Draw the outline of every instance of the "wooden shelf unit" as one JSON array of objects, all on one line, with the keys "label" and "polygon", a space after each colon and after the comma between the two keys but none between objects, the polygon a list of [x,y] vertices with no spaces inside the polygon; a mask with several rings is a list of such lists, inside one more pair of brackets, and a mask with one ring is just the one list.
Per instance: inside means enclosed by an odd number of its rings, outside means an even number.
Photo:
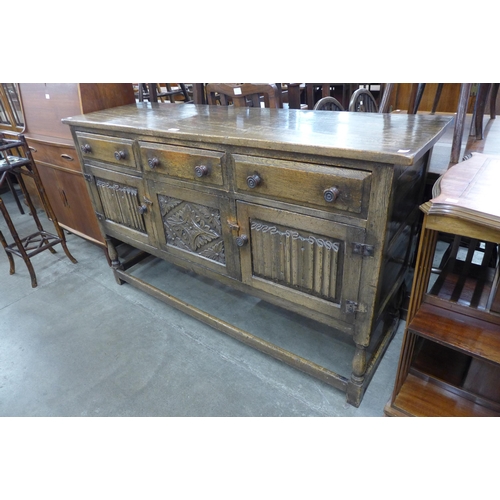
[{"label": "wooden shelf unit", "polygon": [[[500,158],[475,153],[472,158],[456,165],[446,172],[436,185],[433,199],[420,207],[425,215],[419,248],[406,328],[393,395],[384,412],[389,416],[500,416],[500,317],[498,305],[499,287],[498,243],[500,239],[500,208],[496,208],[489,191],[500,178]],[[438,269],[434,268],[436,242],[440,233],[451,235],[450,251],[446,253]],[[439,273],[434,283],[430,284],[432,271]]]}]

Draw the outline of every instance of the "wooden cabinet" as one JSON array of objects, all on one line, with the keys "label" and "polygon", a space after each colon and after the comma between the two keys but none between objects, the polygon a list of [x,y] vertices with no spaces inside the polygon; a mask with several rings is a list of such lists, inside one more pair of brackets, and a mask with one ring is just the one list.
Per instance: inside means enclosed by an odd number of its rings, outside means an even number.
[{"label": "wooden cabinet", "polygon": [[349,339],[353,349],[352,372],[342,373],[327,368],[217,319],[129,274],[113,248],[114,271],[117,279],[137,286],[201,320],[346,392],[349,403],[359,405],[365,390],[398,323],[398,311],[409,262],[412,258],[422,192],[431,149],[451,120],[446,117],[313,112],[296,110],[232,108],[198,105],[164,105],[143,103],[65,119],[71,129],[102,229],[106,235],[145,252],[330,326],[333,333]]},{"label": "wooden cabinet", "polygon": [[60,120],[65,117],[135,102],[132,84],[99,84],[31,83],[19,84],[26,126],[24,132],[36,163],[49,200],[62,227],[101,246],[105,246],[105,241],[98,224],[82,174],[80,162],[75,150],[70,131]]},{"label": "wooden cabinet", "polygon": [[[471,159],[458,164],[447,171],[434,188],[434,198],[421,206],[425,215],[406,329],[394,392],[391,400],[385,408],[388,416],[500,416],[500,312],[498,308],[499,286],[498,244],[500,240],[500,211],[496,193],[500,175],[500,158],[474,153]],[[435,261],[435,249],[439,233],[448,235],[448,240],[453,242],[440,263]],[[439,264],[437,279],[430,271]]]}]

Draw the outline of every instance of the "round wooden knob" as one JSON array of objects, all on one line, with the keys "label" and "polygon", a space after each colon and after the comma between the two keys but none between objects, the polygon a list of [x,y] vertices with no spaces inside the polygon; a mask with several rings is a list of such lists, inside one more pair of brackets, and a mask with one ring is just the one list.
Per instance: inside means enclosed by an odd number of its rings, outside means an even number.
[{"label": "round wooden knob", "polygon": [[81,144],[80,148],[83,153],[90,153],[92,149],[90,145],[87,143],[82,145]]},{"label": "round wooden knob", "polygon": [[247,183],[248,187],[252,189],[258,186],[261,182],[262,181],[259,175],[257,174],[253,174],[255,175],[248,176],[247,179]]},{"label": "round wooden knob", "polygon": [[242,247],[246,245],[248,242],[248,236],[244,235],[242,235],[235,238],[238,247]]},{"label": "round wooden knob", "polygon": [[324,198],[326,202],[330,203],[335,201],[338,197],[340,193],[340,190],[336,187],[330,187],[332,188],[325,189],[323,195],[324,193]]},{"label": "round wooden knob", "polygon": [[199,177],[207,176],[209,172],[209,168],[204,165],[194,166],[195,174],[195,176],[201,178]]},{"label": "round wooden knob", "polygon": [[120,150],[119,151],[115,151],[114,155],[116,159],[117,160],[121,160],[126,158],[126,153],[124,151]]},{"label": "round wooden knob", "polygon": [[151,169],[153,169],[160,165],[158,164],[160,163],[158,158],[156,157],[151,157],[153,158],[148,158],[148,164]]}]

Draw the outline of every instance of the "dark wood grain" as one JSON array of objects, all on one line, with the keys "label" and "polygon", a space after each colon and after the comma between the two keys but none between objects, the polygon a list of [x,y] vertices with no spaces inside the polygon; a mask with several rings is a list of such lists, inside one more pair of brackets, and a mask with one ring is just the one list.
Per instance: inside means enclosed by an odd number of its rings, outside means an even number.
[{"label": "dark wood grain", "polygon": [[412,116],[386,114],[330,113],[311,111],[276,109],[260,109],[197,105],[183,106],[165,106],[155,103],[138,103],[134,105],[114,108],[95,114],[69,117],[62,122],[90,129],[104,127],[112,133],[136,133],[169,139],[235,145],[252,145],[264,149],[316,154],[396,164],[411,165],[436,143],[453,117],[416,115]]}]

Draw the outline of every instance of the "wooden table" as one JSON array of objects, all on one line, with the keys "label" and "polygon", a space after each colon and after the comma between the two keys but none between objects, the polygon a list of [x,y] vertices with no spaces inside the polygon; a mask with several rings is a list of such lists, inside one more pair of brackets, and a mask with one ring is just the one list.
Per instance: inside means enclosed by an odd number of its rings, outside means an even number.
[{"label": "wooden table", "polygon": [[[226,107],[199,105],[160,105],[141,103],[65,119],[71,128],[100,225],[107,238],[118,282],[126,281],[254,347],[347,392],[347,402],[357,406],[398,323],[398,308],[404,289],[407,268],[414,252],[422,191],[432,148],[452,119],[439,116],[413,116]],[[147,253],[327,325],[353,346],[350,372],[338,373],[231,325],[165,293],[126,272],[112,244],[112,237]]]}]

